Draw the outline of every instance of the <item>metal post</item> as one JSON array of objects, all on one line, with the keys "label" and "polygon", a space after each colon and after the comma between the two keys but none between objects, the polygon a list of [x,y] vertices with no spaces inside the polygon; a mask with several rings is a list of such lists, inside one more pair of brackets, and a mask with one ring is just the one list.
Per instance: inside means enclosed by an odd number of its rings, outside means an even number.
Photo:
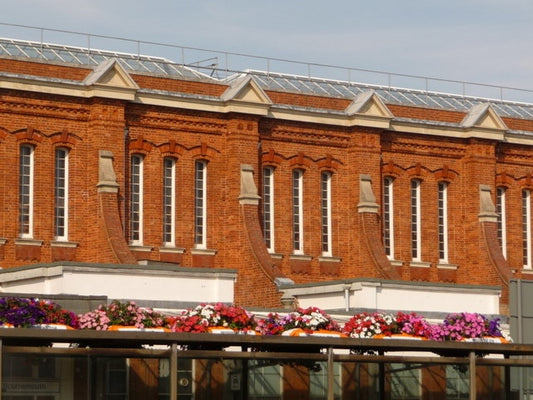
[{"label": "metal post", "polygon": [[[378,379],[379,395],[379,400],[384,400],[386,399],[385,392],[385,363],[380,361],[378,364],[378,369],[379,375]],[[379,357],[384,355],[384,351],[378,351],[378,352]]]},{"label": "metal post", "polygon": [[[505,364],[504,369],[504,378],[505,380],[504,385],[505,395],[504,399],[510,400],[511,398],[511,381],[510,366]],[[503,357],[507,360],[510,358],[507,354]]]},{"label": "metal post", "polygon": [[[3,350],[3,342],[0,338],[0,388],[3,388],[3,368],[2,370],[3,362],[3,355],[4,357]],[[2,396],[2,390],[0,390],[0,400],[1,400]]]},{"label": "metal post", "polygon": [[178,365],[177,344],[173,342],[171,346],[170,367],[170,399],[174,400],[177,399],[178,391]]},{"label": "metal post", "polygon": [[328,349],[327,370],[328,375],[327,376],[327,383],[328,381],[327,390],[327,400],[334,400],[335,385],[334,382],[334,373],[333,352],[333,348],[329,347]]},{"label": "metal post", "polygon": [[[517,279],[517,291],[516,289],[517,296],[516,303],[517,301],[517,327],[518,343],[524,343],[523,330],[523,308],[522,310],[523,301],[522,284],[521,279]],[[520,399],[524,398],[524,382],[527,382],[527,376],[529,368],[520,367],[518,372],[519,388],[519,397]]]},{"label": "metal post", "polygon": [[475,352],[470,352],[469,355],[469,379],[470,383],[469,400],[476,400],[476,374],[477,376],[476,369],[476,357]]}]

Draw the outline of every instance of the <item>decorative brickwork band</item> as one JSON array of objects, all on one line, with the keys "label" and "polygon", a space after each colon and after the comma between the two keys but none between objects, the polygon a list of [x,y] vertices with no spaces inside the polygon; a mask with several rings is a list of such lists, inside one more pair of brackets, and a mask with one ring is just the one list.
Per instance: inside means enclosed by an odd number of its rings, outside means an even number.
[{"label": "decorative brickwork band", "polygon": [[358,209],[360,216],[362,239],[366,244],[369,254],[380,277],[387,279],[401,279],[399,272],[393,267],[385,252],[380,235],[381,230],[379,224],[378,213],[378,205],[372,189],[372,183],[370,175],[360,174],[360,201],[358,205]]}]

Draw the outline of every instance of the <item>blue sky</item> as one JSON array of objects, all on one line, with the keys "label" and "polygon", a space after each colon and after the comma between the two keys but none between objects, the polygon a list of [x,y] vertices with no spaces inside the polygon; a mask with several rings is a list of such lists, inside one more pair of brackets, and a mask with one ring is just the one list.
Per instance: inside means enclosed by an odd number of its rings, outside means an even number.
[{"label": "blue sky", "polygon": [[[3,4],[0,22],[168,44],[315,63],[412,75],[506,86],[533,90],[533,0],[400,0],[364,1],[271,0],[262,2],[251,0],[153,0],[149,2],[113,0],[16,0]],[[0,25],[0,36],[34,40],[40,39],[40,32]],[[91,45],[113,50],[135,52],[135,46],[118,41],[100,42],[93,38]],[[67,35],[45,32],[44,41],[68,43],[72,38]],[[374,76],[362,73],[349,79],[370,83],[383,83]],[[142,53],[179,59],[174,53],[159,54],[151,48],[142,48]],[[286,65],[279,66],[280,72],[301,73],[286,70]],[[409,86],[409,80],[404,79],[396,86]],[[76,37],[83,47],[87,38]],[[321,76],[319,71],[311,74]]]}]

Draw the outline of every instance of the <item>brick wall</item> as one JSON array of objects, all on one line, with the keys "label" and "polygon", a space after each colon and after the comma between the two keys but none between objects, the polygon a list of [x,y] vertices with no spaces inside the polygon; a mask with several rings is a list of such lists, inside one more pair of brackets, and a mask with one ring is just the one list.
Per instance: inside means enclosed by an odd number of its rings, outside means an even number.
[{"label": "brick wall", "polygon": [[[254,167],[256,185],[261,196],[262,168],[267,165],[275,168],[275,257],[271,259],[282,275],[300,283],[358,277],[378,278],[383,276],[384,253],[378,254],[381,224],[381,207],[369,226],[375,226],[370,248],[359,211],[360,174],[370,175],[377,205],[382,206],[382,179],[392,175],[394,182],[395,265],[387,265],[403,279],[494,285],[502,284],[485,244],[479,221],[479,185],[507,187],[508,217],[508,267],[519,277],[532,276],[522,273],[520,190],[532,188],[533,153],[530,147],[479,139],[462,139],[360,127],[343,127],[276,119],[270,117],[196,110],[187,110],[122,101],[42,94],[2,89],[0,95],[0,238],[6,239],[0,246],[0,265],[5,268],[36,262],[50,262],[62,257],[85,262],[120,262],[134,256],[138,259],[162,260],[162,165],[164,156],[176,158],[176,247],[183,250],[179,257],[182,266],[208,266],[237,269],[236,301],[244,306],[279,305],[279,293],[257,257],[257,238],[251,240],[239,203],[241,163]],[[34,238],[43,241],[38,250],[14,245],[18,235],[18,150],[21,142],[35,145]],[[75,250],[53,252],[53,150],[56,145],[70,148],[69,237]],[[144,249],[122,257],[116,254],[116,241],[122,241],[118,248],[127,249],[129,157],[136,152],[144,156]],[[207,247],[211,253],[194,258],[194,163],[197,159],[208,162]],[[292,171],[295,167],[303,171],[304,235],[304,259],[292,260]],[[410,210],[410,180],[421,179],[422,219],[422,260],[428,266],[415,268],[411,263]],[[325,262],[321,258],[321,223],[320,178],[322,171],[331,171],[333,259]],[[142,87],[217,96],[226,91],[226,86],[136,75],[134,79]],[[437,183],[448,181],[449,264],[457,268],[439,269],[437,219]],[[80,80],[88,74],[88,69],[0,60],[0,70]],[[97,192],[99,150],[112,151],[119,193],[104,200]],[[342,111],[350,100],[269,92],[269,97],[280,103]],[[459,123],[465,115],[458,112],[389,105],[395,116]],[[533,129],[531,121],[505,119],[509,126]],[[259,205],[255,211],[258,225],[262,219]],[[109,212],[114,213],[111,219],[104,219]]]}]

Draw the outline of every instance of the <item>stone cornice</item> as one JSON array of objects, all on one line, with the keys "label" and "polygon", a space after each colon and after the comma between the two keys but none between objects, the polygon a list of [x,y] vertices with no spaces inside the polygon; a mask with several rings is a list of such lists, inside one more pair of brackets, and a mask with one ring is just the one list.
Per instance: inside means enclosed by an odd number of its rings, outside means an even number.
[{"label": "stone cornice", "polygon": [[473,138],[502,141],[519,144],[533,144],[533,134],[511,132],[490,105],[480,105],[473,107],[461,123],[452,123],[406,118],[395,118],[375,93],[369,92],[357,97],[347,109],[342,111],[288,105],[272,104],[269,98],[252,79],[244,80],[235,86],[230,88],[220,97],[163,91],[139,88],[118,65],[111,63],[101,70],[93,72],[84,82],[69,80],[0,72],[0,89],[6,89],[75,97],[83,99],[96,97],[120,100],[147,105],[217,113],[240,113],[282,120],[345,127],[366,127],[436,136],[443,136],[462,139]]}]

